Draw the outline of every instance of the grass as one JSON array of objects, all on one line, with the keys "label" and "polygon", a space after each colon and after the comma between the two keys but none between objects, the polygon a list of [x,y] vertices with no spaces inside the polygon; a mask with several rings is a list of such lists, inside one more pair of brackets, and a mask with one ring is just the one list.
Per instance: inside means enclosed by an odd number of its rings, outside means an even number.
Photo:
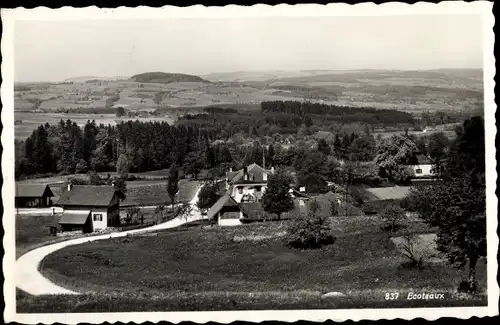
[{"label": "grass", "polygon": [[408,293],[402,292],[398,300],[388,302],[383,297],[385,292],[373,292],[359,293],[348,298],[324,299],[316,292],[283,293],[279,292],[253,293],[200,293],[196,294],[188,293],[138,294],[118,294],[112,295],[106,294],[70,296],[28,296],[22,293],[18,294],[16,304],[18,313],[71,313],[96,312],[189,311],[246,310],[309,309],[390,308],[475,306],[483,306],[487,304],[487,300],[485,296],[454,297],[450,299],[440,300],[409,300],[403,299]]},{"label": "grass", "polygon": [[16,241],[16,258],[20,256],[28,251],[40,246],[40,244],[53,241],[56,237],[50,235],[49,227],[57,224],[60,216],[58,215],[51,216],[51,215],[38,216],[32,215],[16,215],[15,223],[16,233],[15,237]]},{"label": "grass", "polygon": [[[95,299],[85,295],[71,300],[80,300],[77,304],[62,303],[59,308],[73,308],[77,305],[85,310],[97,311],[90,308],[109,308],[113,311],[123,310],[118,301],[140,310],[194,310],[196,304],[207,310],[236,309],[336,308],[389,307],[383,297],[383,293],[394,290],[403,295],[412,290],[431,290],[452,293],[464,273],[444,263],[436,263],[423,270],[403,267],[404,259],[390,239],[387,233],[380,230],[381,222],[377,217],[334,218],[333,227],[337,240],[334,245],[315,250],[296,250],[288,248],[277,234],[286,229],[286,222],[261,223],[228,228],[212,228],[190,227],[160,232],[155,236],[105,240],[66,248],[50,255],[42,262],[41,271],[56,283],[80,292],[97,295]],[[389,306],[397,307],[421,306],[486,304],[484,297],[465,300],[450,298],[445,301],[423,302],[401,300]],[[344,299],[328,301],[321,299],[321,293],[339,291],[348,294]],[[31,298],[32,310],[51,305],[50,298]],[[483,289],[486,279],[484,263],[478,265],[478,278]],[[257,234],[266,239],[249,242],[234,240],[240,237]],[[107,307],[99,307],[97,301],[109,301],[111,296],[119,298]],[[410,229],[415,232],[425,232],[423,226],[418,223]],[[157,298],[149,300],[141,295],[149,295]]]}]

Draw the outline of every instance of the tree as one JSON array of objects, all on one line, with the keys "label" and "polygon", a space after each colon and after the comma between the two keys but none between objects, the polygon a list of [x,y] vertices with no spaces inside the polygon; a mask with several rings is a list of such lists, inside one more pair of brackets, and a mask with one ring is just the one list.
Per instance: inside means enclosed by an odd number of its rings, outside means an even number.
[{"label": "tree", "polygon": [[318,142],[317,147],[318,151],[323,153],[325,155],[329,155],[331,151],[331,149],[329,145],[328,144],[325,139],[320,139]]},{"label": "tree", "polygon": [[128,177],[129,167],[129,162],[128,158],[126,154],[121,154],[118,159],[116,168],[118,173],[121,178],[127,179]]},{"label": "tree", "polygon": [[169,197],[171,201],[172,208],[174,207],[175,203],[175,198],[178,192],[179,188],[179,172],[178,168],[175,164],[170,167],[169,171],[169,175],[167,185],[167,192]]},{"label": "tree", "polygon": [[362,161],[370,161],[374,158],[375,154],[376,144],[375,140],[372,135],[366,135],[359,137],[354,140],[351,145],[351,152],[350,156],[351,160]]},{"label": "tree", "polygon": [[88,167],[86,161],[84,159],[80,159],[76,166],[75,171],[77,173],[86,173],[88,169]]},{"label": "tree", "polygon": [[449,145],[449,141],[447,137],[441,132],[432,134],[429,138],[428,151],[429,155],[434,162],[437,174],[439,174],[441,170],[441,166],[442,162],[446,155],[446,151]]},{"label": "tree", "polygon": [[215,185],[213,184],[208,184],[204,186],[203,186],[200,191],[198,195],[198,199],[197,206],[200,210],[207,210],[213,206],[217,201],[219,197],[217,194],[217,189]]},{"label": "tree", "polygon": [[398,135],[394,135],[391,137],[382,139],[377,146],[377,153],[374,159],[375,163],[380,167],[382,176],[386,176],[391,180],[397,182],[411,177],[411,173],[406,166],[409,164],[418,150],[414,142],[404,136]]},{"label": "tree", "polygon": [[268,184],[262,198],[262,205],[265,211],[269,213],[273,213],[277,214],[279,220],[282,214],[286,212],[291,211],[294,207],[294,203],[292,198],[289,193],[290,185],[292,181],[291,177],[282,169],[278,169],[275,173],[269,176],[268,180]]},{"label": "tree", "polygon": [[390,205],[383,210],[381,214],[381,219],[384,220],[385,224],[385,229],[390,231],[391,233],[398,229],[401,225],[401,223],[405,216],[405,211],[401,208],[397,206]]},{"label": "tree", "polygon": [[164,215],[166,211],[165,206],[163,205],[158,205],[155,209],[154,213],[155,217],[155,223],[158,224],[164,220]]},{"label": "tree", "polygon": [[112,180],[112,183],[117,193],[121,200],[123,200],[126,198],[127,188],[127,184],[125,179],[121,177],[119,177]]},{"label": "tree", "polygon": [[481,117],[474,117],[464,122],[462,130],[451,145],[449,154],[443,166],[443,181],[434,185],[416,187],[410,191],[408,201],[421,218],[431,225],[438,228],[437,237],[437,249],[446,254],[450,263],[461,269],[469,264],[469,276],[465,282],[470,291],[478,290],[475,276],[477,260],[482,256],[486,257],[486,196],[484,144],[484,125]]},{"label": "tree", "polygon": [[288,228],[285,239],[290,246],[297,248],[307,248],[305,249],[317,248],[334,243],[335,238],[332,234],[332,229],[328,218],[320,214],[320,208],[318,203],[314,199],[309,205],[309,211],[307,216],[299,217],[292,222]]},{"label": "tree", "polygon": [[120,106],[116,108],[116,116],[119,118],[125,115],[126,115],[125,109],[122,107]]}]

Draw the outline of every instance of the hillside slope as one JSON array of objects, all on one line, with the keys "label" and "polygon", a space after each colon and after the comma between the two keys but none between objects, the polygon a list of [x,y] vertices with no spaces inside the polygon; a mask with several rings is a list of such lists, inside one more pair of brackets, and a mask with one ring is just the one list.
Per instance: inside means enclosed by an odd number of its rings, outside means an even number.
[{"label": "hillside slope", "polygon": [[210,81],[204,79],[198,76],[176,73],[152,72],[146,72],[148,73],[137,74],[129,78],[132,80],[138,82],[161,83],[166,84],[176,82],[204,82],[209,83]]}]

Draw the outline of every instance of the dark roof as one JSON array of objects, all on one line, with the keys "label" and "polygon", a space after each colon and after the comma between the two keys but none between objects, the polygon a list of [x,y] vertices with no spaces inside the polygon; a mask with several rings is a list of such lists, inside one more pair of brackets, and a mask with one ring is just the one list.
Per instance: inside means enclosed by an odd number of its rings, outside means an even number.
[{"label": "dark roof", "polygon": [[244,180],[244,168],[234,172],[227,172],[228,183],[233,184],[239,183],[237,184],[252,183],[259,183],[268,182],[264,178],[265,173],[267,175],[271,173],[271,172],[254,163],[247,167],[248,180]]},{"label": "dark roof", "polygon": [[43,197],[45,192],[48,197],[54,197],[54,195],[49,186],[44,184],[20,184],[16,183],[16,197]]},{"label": "dark roof", "polygon": [[212,219],[223,207],[238,206],[238,203],[227,193],[223,196],[208,210],[207,214],[207,218]]},{"label": "dark roof", "polygon": [[334,138],[334,137],[333,133],[326,131],[318,131],[315,135],[316,140],[325,139],[325,140],[331,137]]},{"label": "dark roof", "polygon": [[115,194],[115,190],[113,186],[109,186],[73,185],[70,191],[66,190],[62,192],[59,199],[57,203],[59,205],[91,206],[108,206],[113,198]]},{"label": "dark roof", "polygon": [[73,210],[71,211],[64,211],[59,221],[59,224],[72,224],[81,225],[85,224],[90,214],[90,210]]},{"label": "dark roof", "polygon": [[432,164],[432,161],[426,156],[420,153],[421,154],[417,154],[415,157],[416,164],[420,165],[427,164]]}]

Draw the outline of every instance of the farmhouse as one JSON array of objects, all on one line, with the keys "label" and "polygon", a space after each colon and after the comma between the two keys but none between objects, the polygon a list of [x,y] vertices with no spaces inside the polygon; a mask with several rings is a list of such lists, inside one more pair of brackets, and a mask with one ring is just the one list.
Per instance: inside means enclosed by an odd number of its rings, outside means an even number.
[{"label": "farmhouse", "polygon": [[267,170],[254,163],[234,172],[230,168],[230,171],[226,173],[226,187],[230,195],[237,203],[244,202],[260,202],[267,185],[268,176],[274,172],[274,168]]},{"label": "farmhouse", "polygon": [[117,226],[120,224],[119,211],[119,198],[113,186],[76,186],[68,185],[67,190],[62,193],[57,203],[63,208],[63,213],[59,221],[59,225],[61,226],[63,231],[73,231],[80,230],[86,233],[104,229],[108,227]]},{"label": "farmhouse", "polygon": [[435,176],[435,174],[432,161],[427,157],[421,153],[417,153],[419,154],[414,155],[413,159],[411,159],[410,164],[407,166],[409,167],[413,170],[416,178],[423,178]]},{"label": "farmhouse", "polygon": [[[275,217],[266,213],[262,207],[261,202],[254,202],[238,203],[227,193],[217,201],[207,213],[208,219],[214,221],[220,226],[234,226],[257,221],[261,221]],[[295,209],[290,212],[282,214],[282,219],[286,219],[297,214],[304,214],[306,210],[306,202],[308,198],[304,197],[299,199],[294,200]]]},{"label": "farmhouse", "polygon": [[37,208],[50,207],[52,204],[52,199],[54,195],[52,191],[48,185],[38,184],[16,184],[15,205],[16,208]]}]

